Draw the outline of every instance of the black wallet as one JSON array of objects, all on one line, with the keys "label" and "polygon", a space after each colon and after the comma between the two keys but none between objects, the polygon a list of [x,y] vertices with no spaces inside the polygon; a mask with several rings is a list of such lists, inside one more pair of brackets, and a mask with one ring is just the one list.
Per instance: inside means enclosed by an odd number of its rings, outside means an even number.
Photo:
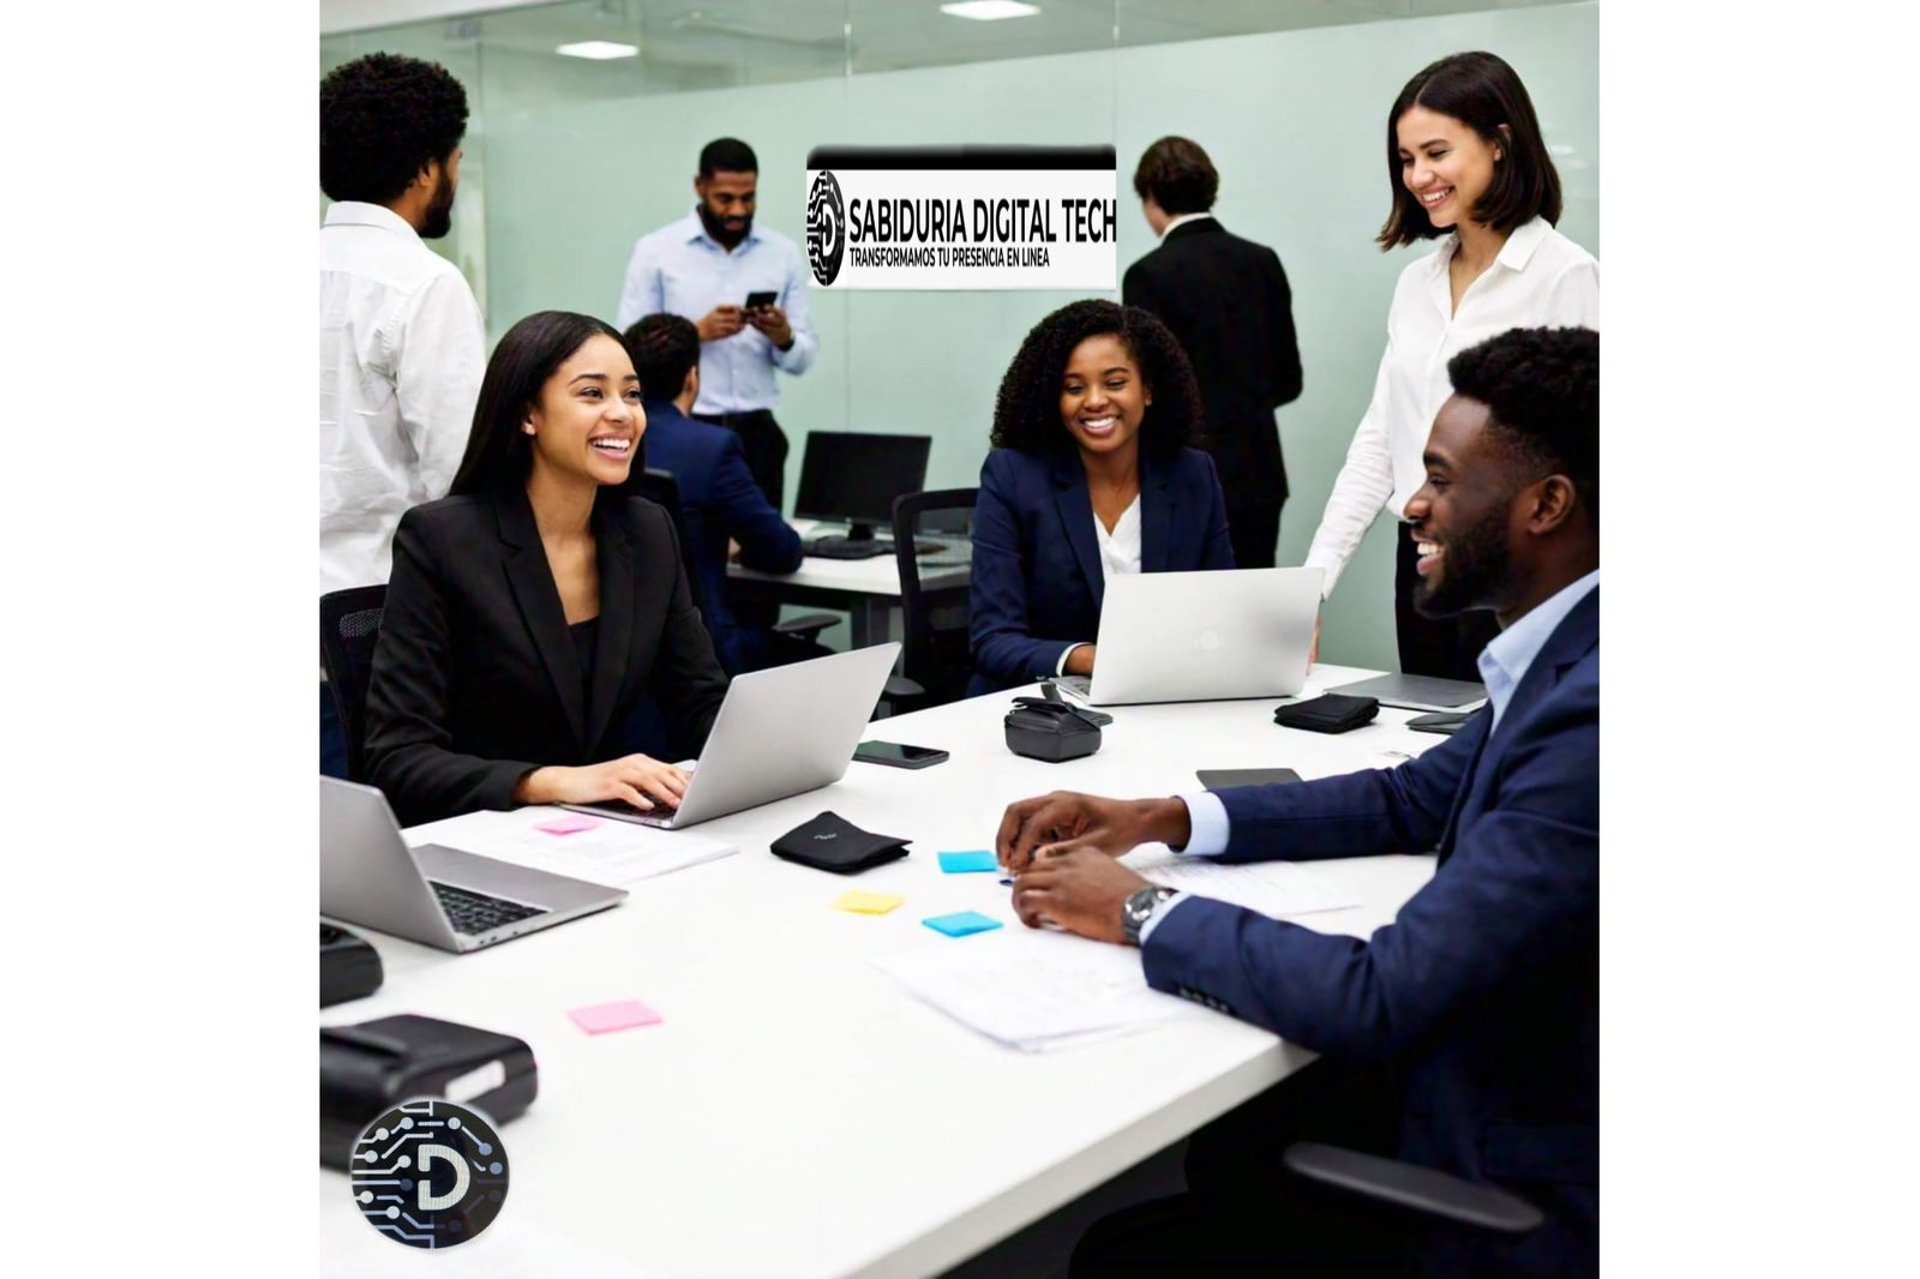
[{"label": "black wallet", "polygon": [[909,839],[876,834],[862,830],[831,811],[825,812],[775,839],[770,847],[774,855],[806,866],[841,874],[856,873],[906,856]]},{"label": "black wallet", "polygon": [[1274,712],[1274,722],[1282,726],[1324,733],[1342,733],[1370,724],[1377,717],[1379,702],[1376,698],[1329,693],[1308,701],[1279,707]]},{"label": "black wallet", "polygon": [[400,1102],[421,1096],[440,1097],[472,1106],[500,1125],[524,1112],[537,1095],[537,1072],[532,1049],[518,1038],[448,1021],[416,1015],[400,1015],[320,1031],[321,1164],[346,1170],[354,1143],[367,1124]]}]

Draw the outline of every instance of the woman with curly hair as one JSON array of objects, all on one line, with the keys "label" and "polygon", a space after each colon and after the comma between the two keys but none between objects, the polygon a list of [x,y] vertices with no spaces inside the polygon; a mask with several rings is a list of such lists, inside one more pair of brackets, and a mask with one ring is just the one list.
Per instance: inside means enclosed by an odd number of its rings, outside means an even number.
[{"label": "woman with curly hair", "polygon": [[1059,674],[1091,675],[1105,581],[1110,574],[1234,568],[1223,497],[1211,457],[1189,446],[1199,428],[1199,397],[1188,361],[1172,334],[1146,310],[1087,299],[1047,315],[1027,336],[1001,383],[975,514],[970,632],[975,673],[969,694],[1011,687]]}]

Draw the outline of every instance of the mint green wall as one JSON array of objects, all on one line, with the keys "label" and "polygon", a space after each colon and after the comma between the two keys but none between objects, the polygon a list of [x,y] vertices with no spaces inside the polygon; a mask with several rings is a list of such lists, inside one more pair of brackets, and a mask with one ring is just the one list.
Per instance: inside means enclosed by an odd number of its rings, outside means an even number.
[{"label": "mint green wall", "polygon": [[[1394,278],[1417,249],[1381,255],[1371,241],[1386,212],[1385,113],[1404,80],[1432,58],[1484,47],[1510,60],[1530,87],[1569,196],[1561,229],[1598,254],[1598,5],[1569,4],[1402,20],[795,83],[593,101],[542,101],[523,86],[510,110],[488,112],[484,139],[486,310],[495,337],[524,313],[557,306],[612,317],[633,239],[687,211],[698,147],[729,132],[751,141],[761,158],[761,220],[797,239],[801,236],[805,152],[821,143],[1115,143],[1122,172],[1121,269],[1152,246],[1126,182],[1143,147],[1166,132],[1189,135],[1206,146],[1224,176],[1217,215],[1228,228],[1276,247],[1293,285],[1307,389],[1279,415],[1293,491],[1283,517],[1281,563],[1302,558],[1374,379]],[[930,433],[930,486],[970,484],[978,476],[997,382],[1025,330],[1071,296],[1053,293],[827,294],[813,293],[821,356],[807,376],[783,380],[782,420],[795,442],[787,487],[795,488],[803,433],[812,428]],[[1323,658],[1358,665],[1393,668],[1391,524],[1381,522],[1327,607]]]}]

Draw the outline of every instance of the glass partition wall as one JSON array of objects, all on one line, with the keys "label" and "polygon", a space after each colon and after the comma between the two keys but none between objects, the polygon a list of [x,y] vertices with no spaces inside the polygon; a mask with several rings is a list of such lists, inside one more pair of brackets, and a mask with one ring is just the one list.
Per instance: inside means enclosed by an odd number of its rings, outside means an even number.
[{"label": "glass partition wall", "polygon": [[[1530,90],[1566,187],[1562,230],[1598,255],[1598,4],[1413,0],[1033,0],[1031,14],[988,21],[948,14],[940,0],[575,0],[322,37],[322,69],[379,49],[440,61],[468,87],[472,114],[452,235],[436,244],[473,282],[493,338],[530,311],[559,306],[613,319],[627,258],[637,237],[687,212],[699,147],[723,134],[745,138],[760,156],[759,220],[802,241],[806,152],[823,144],[1113,144],[1119,160],[1120,270],[1154,245],[1128,181],[1145,146],[1169,132],[1192,137],[1207,149],[1223,177],[1216,216],[1233,231],[1276,248],[1289,275],[1305,373],[1304,395],[1278,413],[1292,492],[1283,515],[1280,563],[1300,562],[1373,385],[1394,278],[1422,247],[1382,254],[1372,240],[1388,210],[1385,116],[1403,82],[1432,59],[1465,49],[1493,50],[1515,66]],[[1026,329],[1074,295],[1049,292],[854,293],[813,291],[820,357],[803,377],[782,377],[780,417],[794,443],[786,489],[794,492],[804,434],[813,428],[931,435],[930,488],[976,483],[999,379]],[[1391,521],[1378,524],[1326,610],[1324,655],[1349,664],[1394,668]]]}]

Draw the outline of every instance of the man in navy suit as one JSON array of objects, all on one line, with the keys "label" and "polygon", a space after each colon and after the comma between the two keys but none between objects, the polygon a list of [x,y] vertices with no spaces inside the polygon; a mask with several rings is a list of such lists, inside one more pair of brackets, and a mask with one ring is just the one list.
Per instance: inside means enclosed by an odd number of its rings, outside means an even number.
[{"label": "man in navy suit", "polygon": [[[1478,660],[1491,703],[1454,737],[1406,765],[1297,784],[1127,802],[1062,793],[1011,805],[997,837],[1001,860],[1015,872],[1014,908],[1031,927],[1046,921],[1093,938],[1140,945],[1148,984],[1258,1024],[1348,1070],[1391,1068],[1397,1135],[1382,1153],[1516,1191],[1546,1214],[1542,1227],[1518,1237],[1445,1227],[1317,1198],[1280,1173],[1253,1193],[1191,1193],[1131,1210],[1095,1225],[1076,1252],[1075,1273],[1176,1271],[1225,1260],[1318,1273],[1369,1264],[1371,1273],[1590,1274],[1597,1272],[1599,670],[1598,521],[1598,335],[1587,329],[1511,330],[1457,355],[1448,366],[1455,393],[1437,414],[1425,455],[1427,480],[1406,512],[1422,554],[1416,603],[1432,616],[1490,608],[1503,627]],[[1230,862],[1438,852],[1435,876],[1369,940],[1323,934],[1238,907],[1152,885],[1113,858],[1152,841]]]},{"label": "man in navy suit", "polygon": [[731,674],[780,662],[767,617],[740,616],[728,600],[726,570],[731,543],[738,545],[741,564],[764,573],[791,573],[800,567],[804,552],[798,533],[780,516],[753,478],[739,434],[688,417],[699,390],[700,337],[693,323],[677,315],[657,314],[644,317],[626,331],[626,343],[641,381],[647,424],[643,443],[648,466],[672,472],[677,485],[706,621],[722,666]]}]

